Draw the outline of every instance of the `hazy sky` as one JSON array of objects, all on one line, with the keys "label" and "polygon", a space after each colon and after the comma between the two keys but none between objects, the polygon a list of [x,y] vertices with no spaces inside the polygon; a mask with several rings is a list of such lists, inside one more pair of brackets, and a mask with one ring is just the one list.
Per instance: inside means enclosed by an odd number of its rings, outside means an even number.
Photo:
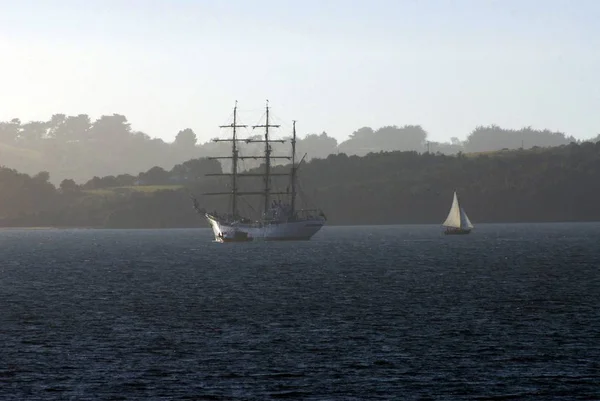
[{"label": "hazy sky", "polygon": [[25,121],[48,118],[54,113],[99,115],[117,113],[126,115],[134,129],[171,141],[179,129],[193,128],[202,141],[219,134],[217,125],[225,123],[237,98],[245,123],[252,124],[258,120],[268,97],[275,115],[286,121],[297,118],[299,134],[325,131],[341,141],[361,126],[421,124],[435,140],[446,140],[453,136],[464,138],[477,125],[495,124],[511,128],[529,126],[563,131],[585,139],[600,132],[600,1],[594,0],[371,0],[367,1],[337,0],[188,0],[46,0],[0,0],[0,121],[18,117]]}]

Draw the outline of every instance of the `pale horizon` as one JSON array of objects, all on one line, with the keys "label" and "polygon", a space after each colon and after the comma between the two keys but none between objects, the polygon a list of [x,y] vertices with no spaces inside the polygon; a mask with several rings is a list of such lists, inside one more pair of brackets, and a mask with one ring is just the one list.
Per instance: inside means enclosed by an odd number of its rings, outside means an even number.
[{"label": "pale horizon", "polygon": [[538,1],[374,1],[370,2],[306,1],[300,5],[266,0],[258,2],[177,1],[149,4],[143,1],[63,1],[59,3],[26,0],[16,3],[0,0],[0,51],[3,56],[0,78],[0,122],[19,117],[23,122],[49,119],[52,114],[88,114],[92,119],[114,113],[126,115],[133,129],[171,142],[180,129],[192,128],[202,143],[220,134],[218,126],[226,122],[237,99],[244,124],[257,122],[268,98],[275,115],[285,124],[282,135],[296,118],[299,135],[326,132],[340,142],[362,126],[422,125],[433,141],[449,141],[452,136],[464,139],[476,126],[495,124],[504,128],[530,127],[563,132],[583,140],[600,134],[598,111],[600,107],[600,28],[593,26],[600,10],[600,3],[584,0],[575,3],[564,0]]}]

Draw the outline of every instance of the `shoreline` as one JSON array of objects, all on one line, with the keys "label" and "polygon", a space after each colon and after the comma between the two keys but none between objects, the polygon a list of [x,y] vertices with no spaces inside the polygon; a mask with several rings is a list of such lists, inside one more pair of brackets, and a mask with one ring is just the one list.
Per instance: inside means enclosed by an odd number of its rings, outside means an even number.
[{"label": "shoreline", "polygon": [[[66,226],[0,226],[0,230],[29,230],[33,231],[56,230],[180,230],[203,229],[210,229],[210,226],[200,227],[196,226],[182,227],[122,227]],[[537,225],[548,224],[589,224],[600,223],[600,220],[586,220],[584,221],[579,220],[575,221],[529,221],[507,222],[485,222],[475,223],[475,226],[508,225],[529,225],[533,224]],[[441,227],[442,223],[402,223],[380,224],[327,224],[323,227],[383,227],[406,226],[437,226]]]}]

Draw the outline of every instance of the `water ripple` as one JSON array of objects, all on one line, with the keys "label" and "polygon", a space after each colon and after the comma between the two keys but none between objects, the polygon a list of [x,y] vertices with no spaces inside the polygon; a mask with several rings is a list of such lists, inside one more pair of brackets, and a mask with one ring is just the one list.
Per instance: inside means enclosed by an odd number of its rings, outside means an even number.
[{"label": "water ripple", "polygon": [[0,230],[0,388],[1,400],[167,399],[171,400],[292,399],[321,400],[418,399],[524,400],[531,399],[595,399],[600,393],[600,277],[596,238],[600,237],[600,224],[557,225],[483,225],[471,236],[450,239],[441,235],[437,226],[325,228],[311,242],[301,243],[214,244],[208,230],[35,230]]}]

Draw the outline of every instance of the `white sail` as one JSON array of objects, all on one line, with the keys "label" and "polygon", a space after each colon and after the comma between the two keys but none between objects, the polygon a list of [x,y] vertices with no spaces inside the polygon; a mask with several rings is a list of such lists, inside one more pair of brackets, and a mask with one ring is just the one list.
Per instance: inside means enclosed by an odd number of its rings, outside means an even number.
[{"label": "white sail", "polygon": [[456,192],[454,192],[454,197],[452,205],[449,213],[446,220],[444,221],[443,226],[448,227],[457,228],[461,228],[461,209],[460,209]]},{"label": "white sail", "polygon": [[460,224],[461,224],[460,228],[465,229],[471,229],[474,227],[473,226],[467,215],[463,208],[460,209],[461,219]]}]

